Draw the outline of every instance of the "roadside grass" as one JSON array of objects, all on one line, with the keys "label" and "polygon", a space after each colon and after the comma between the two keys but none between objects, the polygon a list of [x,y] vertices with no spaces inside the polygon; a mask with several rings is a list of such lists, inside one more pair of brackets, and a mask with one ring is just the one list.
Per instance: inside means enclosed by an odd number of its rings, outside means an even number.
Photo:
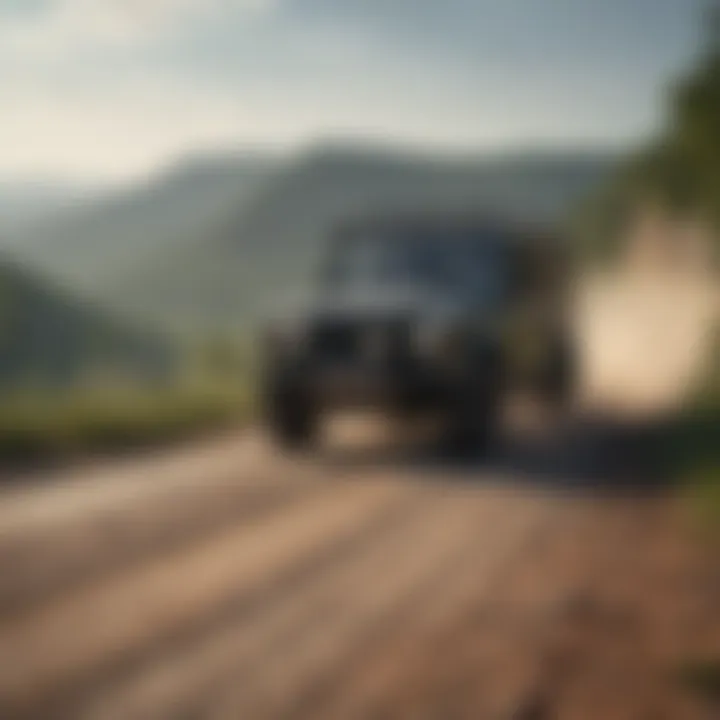
[{"label": "roadside grass", "polygon": [[702,526],[720,538],[720,332],[718,332],[704,369],[689,400],[684,416],[679,419],[669,448],[672,473],[680,479],[687,491],[688,502],[691,510]]},{"label": "roadside grass", "polygon": [[[666,448],[669,454],[673,476],[679,479],[690,516],[703,538],[710,542],[710,549],[714,556],[716,542],[720,547],[720,332],[718,332],[702,372],[690,398],[684,415],[675,423]],[[687,660],[676,668],[676,679],[686,689],[713,709],[720,706],[720,657],[711,656],[700,659]]]},{"label": "roadside grass", "polygon": [[3,397],[0,409],[0,458],[12,461],[28,461],[79,455],[90,452],[121,450],[155,445],[188,438],[198,434],[235,426],[247,420],[253,407],[250,382],[233,382],[195,381],[151,388],[126,385],[90,386],[64,390],[16,389]]},{"label": "roadside grass", "polygon": [[235,337],[198,338],[176,345],[176,364],[160,377],[120,377],[107,368],[98,368],[71,383],[53,386],[33,379],[0,388],[0,462],[7,464],[34,464],[105,452],[117,452],[139,448],[151,448],[242,425],[251,419],[254,402],[253,378],[258,375],[251,344]]},{"label": "roadside grass", "polygon": [[[715,435],[715,457],[703,460],[699,458],[693,460],[688,463],[689,467],[683,475],[688,506],[690,510],[702,529],[711,533],[715,539],[720,540],[720,460],[717,456],[720,452],[717,444],[720,440],[717,429]],[[715,417],[714,423],[720,424],[720,412]]]}]

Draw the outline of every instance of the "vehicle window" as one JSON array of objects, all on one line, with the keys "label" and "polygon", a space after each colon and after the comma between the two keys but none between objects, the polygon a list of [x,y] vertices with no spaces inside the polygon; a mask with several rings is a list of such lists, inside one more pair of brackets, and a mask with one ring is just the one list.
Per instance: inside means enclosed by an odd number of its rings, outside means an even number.
[{"label": "vehicle window", "polygon": [[470,296],[481,301],[494,302],[499,300],[506,290],[508,278],[508,256],[501,238],[473,233],[376,233],[359,235],[343,242],[331,260],[328,278],[332,285],[343,287],[374,284],[401,283],[419,283]]}]

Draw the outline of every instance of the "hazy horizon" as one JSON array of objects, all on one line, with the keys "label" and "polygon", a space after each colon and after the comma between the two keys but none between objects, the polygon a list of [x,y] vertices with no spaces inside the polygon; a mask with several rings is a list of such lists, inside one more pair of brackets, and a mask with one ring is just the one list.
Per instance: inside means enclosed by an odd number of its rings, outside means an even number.
[{"label": "hazy horizon", "polygon": [[587,156],[610,157],[621,156],[633,147],[632,143],[581,144],[521,143],[504,145],[455,147],[451,145],[414,143],[402,139],[328,135],[316,137],[290,145],[255,144],[251,143],[221,147],[206,146],[190,147],[179,154],[164,159],[157,164],[134,174],[121,176],[94,174],[77,175],[70,173],[0,174],[0,193],[20,191],[24,188],[50,193],[60,190],[79,193],[130,189],[150,184],[184,170],[209,164],[230,164],[248,161],[288,163],[311,156],[314,152],[333,151],[350,153],[385,154],[390,158],[411,157],[429,161],[444,161],[492,162],[519,157]]},{"label": "hazy horizon", "polygon": [[153,0],[130,4],[109,0],[0,0],[0,58],[6,75],[0,93],[4,116],[0,131],[0,178],[62,178],[116,183],[144,178],[192,154],[256,147],[292,152],[324,137],[358,138],[405,146],[465,152],[486,152],[527,147],[622,148],[644,140],[658,128],[667,84],[690,64],[697,50],[700,0],[615,0],[592,6],[561,0],[515,0],[499,4],[489,0],[449,0],[441,5],[429,0]]}]

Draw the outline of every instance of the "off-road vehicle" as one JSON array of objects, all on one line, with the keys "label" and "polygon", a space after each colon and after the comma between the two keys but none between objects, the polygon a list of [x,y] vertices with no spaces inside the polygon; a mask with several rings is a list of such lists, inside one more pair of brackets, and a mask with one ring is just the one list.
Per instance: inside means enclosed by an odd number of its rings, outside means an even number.
[{"label": "off-road vehicle", "polygon": [[566,246],[552,235],[485,218],[440,217],[389,217],[369,219],[344,225],[332,236],[318,284],[317,301],[308,308],[271,324],[265,333],[263,403],[271,434],[284,446],[305,447],[314,440],[324,414],[337,408],[372,407],[402,418],[414,413],[433,412],[441,416],[445,442],[454,449],[485,449],[494,431],[503,399],[512,388],[532,389],[554,404],[565,404],[571,395],[574,377],[573,346],[569,320],[571,276]]}]

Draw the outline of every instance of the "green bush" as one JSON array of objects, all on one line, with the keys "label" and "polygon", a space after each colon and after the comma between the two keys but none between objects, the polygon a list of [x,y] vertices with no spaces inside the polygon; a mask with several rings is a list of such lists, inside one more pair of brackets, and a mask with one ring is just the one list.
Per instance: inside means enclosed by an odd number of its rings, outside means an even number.
[{"label": "green bush", "polygon": [[715,530],[720,530],[720,332],[718,334],[704,370],[694,390],[689,409],[675,436],[673,455],[680,475],[688,488],[692,508],[701,521]]},{"label": "green bush", "polygon": [[90,387],[64,391],[18,390],[4,398],[0,411],[0,458],[27,458],[65,455],[97,450],[130,448],[184,438],[202,432],[233,426],[247,419],[251,404],[249,386],[240,382],[234,385],[205,382],[153,389],[134,387]]}]

